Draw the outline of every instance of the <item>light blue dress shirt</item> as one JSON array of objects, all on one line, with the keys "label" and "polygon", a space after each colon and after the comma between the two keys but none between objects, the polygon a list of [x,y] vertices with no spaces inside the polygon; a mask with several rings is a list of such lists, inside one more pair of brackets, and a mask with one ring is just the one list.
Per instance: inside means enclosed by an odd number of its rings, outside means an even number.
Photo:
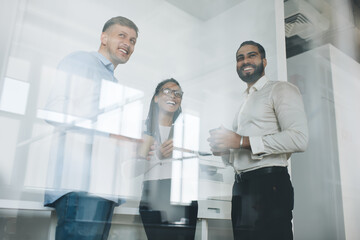
[{"label": "light blue dress shirt", "polygon": [[[96,125],[97,119],[102,112],[100,106],[102,82],[107,81],[117,83],[114,73],[114,65],[106,58],[98,52],[74,52],[63,59],[58,66],[56,77],[52,90],[44,110],[48,112],[51,116],[47,121],[55,127],[52,139],[51,155],[49,161],[47,183],[44,204],[47,205],[52,203],[62,196],[70,192],[75,191],[85,192],[102,197],[120,204],[122,200],[120,200],[116,194],[116,187],[109,187],[109,182],[104,181],[106,186],[102,187],[98,180],[100,176],[112,175],[102,172],[97,173],[93,165],[94,159],[95,143],[99,137],[107,138],[108,134],[97,130]],[[105,156],[97,157],[105,159],[110,156]],[[107,164],[105,160],[103,164]]]}]

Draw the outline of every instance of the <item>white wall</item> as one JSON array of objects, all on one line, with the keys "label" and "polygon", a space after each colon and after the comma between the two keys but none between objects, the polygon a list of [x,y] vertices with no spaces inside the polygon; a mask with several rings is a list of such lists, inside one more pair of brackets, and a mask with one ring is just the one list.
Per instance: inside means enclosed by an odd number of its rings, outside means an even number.
[{"label": "white wall", "polygon": [[289,81],[298,85],[302,93],[309,123],[310,137],[309,147],[305,153],[292,156],[292,175],[295,188],[294,230],[296,239],[356,239],[360,238],[360,232],[356,224],[359,220],[360,209],[358,205],[360,197],[359,185],[360,179],[358,172],[359,166],[358,158],[360,154],[358,137],[360,133],[358,126],[360,115],[358,106],[360,85],[359,83],[360,65],[352,59],[331,45],[326,45],[288,59],[288,69]]},{"label": "white wall", "polygon": [[360,174],[359,176],[360,162],[358,159],[360,155],[360,141],[359,137],[360,133],[359,125],[360,117],[360,109],[358,104],[360,101],[360,64],[345,54],[334,47],[330,46],[330,56],[334,93],[335,112],[338,141],[339,157],[342,197],[346,239],[360,239],[360,230],[357,223],[360,221]]}]

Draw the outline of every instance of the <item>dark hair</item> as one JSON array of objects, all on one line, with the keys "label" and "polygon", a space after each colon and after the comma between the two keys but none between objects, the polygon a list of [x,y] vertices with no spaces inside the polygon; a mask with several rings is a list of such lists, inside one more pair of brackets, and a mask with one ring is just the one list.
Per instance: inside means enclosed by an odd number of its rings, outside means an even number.
[{"label": "dark hair", "polygon": [[127,18],[121,16],[117,16],[110,19],[105,23],[103,27],[102,32],[104,32],[113,25],[116,24],[117,24],[128,27],[132,29],[136,32],[136,36],[138,36],[138,27],[135,25],[136,24]]},{"label": "dark hair", "polygon": [[237,51],[238,52],[240,48],[246,45],[250,45],[255,46],[257,47],[262,59],[266,58],[266,55],[265,50],[262,45],[256,42],[250,40],[248,41],[244,41],[240,46]]},{"label": "dark hair", "polygon": [[[180,87],[181,89],[181,87],[178,81],[172,78],[161,81],[158,85],[155,90],[155,92],[151,100],[150,106],[147,118],[145,123],[146,127],[146,129],[145,133],[151,136],[156,137],[154,136],[158,133],[159,113],[159,108],[158,103],[155,102],[155,96],[159,95],[162,88],[165,84],[170,82],[174,83]],[[173,119],[172,123],[174,123],[182,111],[181,106],[179,106],[179,108],[174,112]]]}]

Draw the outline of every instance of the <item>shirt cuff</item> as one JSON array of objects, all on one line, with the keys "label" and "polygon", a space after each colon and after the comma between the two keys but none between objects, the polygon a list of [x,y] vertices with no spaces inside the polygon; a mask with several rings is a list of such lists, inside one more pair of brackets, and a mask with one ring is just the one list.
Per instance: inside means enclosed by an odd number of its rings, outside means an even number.
[{"label": "shirt cuff", "polygon": [[223,162],[225,166],[229,166],[230,164],[230,158],[231,160],[230,154],[226,156],[221,156],[222,162]]},{"label": "shirt cuff", "polygon": [[228,162],[229,164],[227,165],[231,165],[234,161],[234,154],[238,151],[240,150],[235,149],[237,150],[233,149],[230,149],[230,152]]},{"label": "shirt cuff", "polygon": [[250,144],[252,152],[252,159],[256,160],[260,160],[262,159],[264,154],[265,154],[265,148],[263,143],[262,138],[261,136],[252,136],[254,137],[249,137]]}]

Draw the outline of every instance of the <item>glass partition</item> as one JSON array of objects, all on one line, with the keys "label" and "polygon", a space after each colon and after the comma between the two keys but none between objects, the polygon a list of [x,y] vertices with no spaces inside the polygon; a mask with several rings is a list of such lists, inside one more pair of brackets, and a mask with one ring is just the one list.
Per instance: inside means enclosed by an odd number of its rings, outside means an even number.
[{"label": "glass partition", "polygon": [[[60,188],[62,192],[83,191],[110,199],[120,199],[121,204],[115,208],[108,239],[147,239],[146,218],[159,218],[160,224],[169,224],[195,228],[195,239],[233,239],[231,219],[231,205],[234,169],[224,164],[221,157],[213,155],[208,142],[209,130],[222,126],[231,130],[236,112],[240,106],[241,94],[248,88],[236,73],[236,52],[242,42],[252,40],[261,43],[266,51],[266,75],[270,80],[289,81],[298,87],[304,100],[310,134],[309,148],[305,153],[294,154],[288,167],[295,190],[295,202],[293,228],[295,237],[301,239],[356,239],[360,234],[354,224],[358,211],[356,203],[360,191],[357,186],[356,164],[357,109],[356,104],[359,66],[358,43],[359,3],[355,0],[343,4],[339,1],[271,0],[182,1],[164,0],[107,1],[85,0],[73,1],[19,0],[2,0],[0,11],[2,36],[0,50],[0,236],[6,239],[55,239],[56,215],[53,208],[44,205],[45,193]],[[103,24],[114,16],[123,16],[132,20],[139,28],[135,49],[128,62],[117,66],[114,71],[115,80],[100,77],[97,82],[80,74],[84,61],[77,61],[70,64],[75,74],[71,75],[61,67],[63,59],[77,51],[96,53],[101,45]],[[138,154],[147,134],[154,138],[149,146],[164,141],[150,134],[147,118],[153,96],[158,83],[171,78],[177,80],[183,93],[181,100],[181,112],[174,124],[156,131],[173,137],[173,151],[169,157],[152,162],[148,147],[145,157]],[[156,192],[155,203],[162,205],[161,195],[169,195],[169,209],[156,213],[144,212],[144,190]],[[154,169],[162,169],[167,164],[171,164],[160,175],[169,180],[157,190],[148,182],[154,179]],[[172,215],[171,206],[181,206],[185,216]],[[175,88],[171,84],[169,96],[176,96]],[[166,104],[176,106],[178,100]],[[68,159],[60,164],[59,158]]]}]

